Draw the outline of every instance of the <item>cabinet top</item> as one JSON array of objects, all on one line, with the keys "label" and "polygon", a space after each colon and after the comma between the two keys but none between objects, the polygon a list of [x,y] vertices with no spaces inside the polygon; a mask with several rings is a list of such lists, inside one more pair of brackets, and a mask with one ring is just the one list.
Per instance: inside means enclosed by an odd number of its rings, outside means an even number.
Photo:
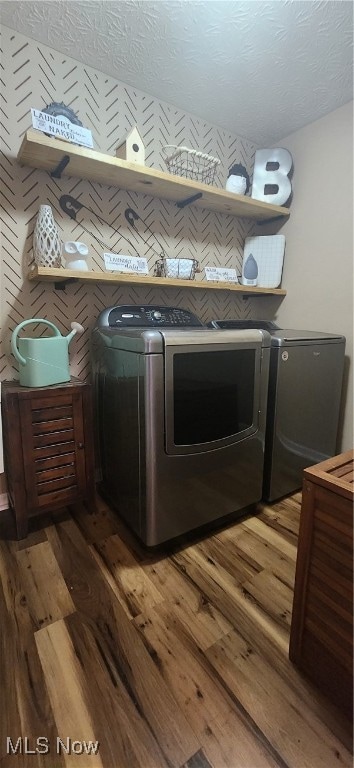
[{"label": "cabinet top", "polygon": [[316,484],[321,485],[329,490],[334,491],[338,494],[347,498],[354,500],[354,449],[333,457],[318,464],[305,469],[304,472],[304,478]]},{"label": "cabinet top", "polygon": [[60,390],[65,390],[69,389],[73,392],[78,388],[86,386],[90,386],[88,384],[75,377],[71,377],[70,381],[43,387],[28,387],[20,385],[18,380],[5,380],[1,382],[2,395],[19,394],[24,398],[28,398],[36,394],[40,397],[46,396],[46,397],[60,393]]}]

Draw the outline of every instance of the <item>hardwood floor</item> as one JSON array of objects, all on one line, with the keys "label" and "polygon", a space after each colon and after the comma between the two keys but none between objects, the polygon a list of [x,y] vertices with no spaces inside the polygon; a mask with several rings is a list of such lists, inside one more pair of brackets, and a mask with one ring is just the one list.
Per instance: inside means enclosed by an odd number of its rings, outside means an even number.
[{"label": "hardwood floor", "polygon": [[[66,510],[45,521],[40,517],[24,542],[12,540],[11,523],[3,515],[0,548],[1,691],[2,701],[0,760],[1,768],[81,768],[286,768],[330,768],[351,765],[349,724],[287,660],[301,494],[297,494],[271,506],[259,506],[258,513],[195,541],[157,553],[145,551],[100,498],[97,514],[89,516],[82,507],[71,516]],[[87,754],[88,742],[100,742],[96,753]]]}]

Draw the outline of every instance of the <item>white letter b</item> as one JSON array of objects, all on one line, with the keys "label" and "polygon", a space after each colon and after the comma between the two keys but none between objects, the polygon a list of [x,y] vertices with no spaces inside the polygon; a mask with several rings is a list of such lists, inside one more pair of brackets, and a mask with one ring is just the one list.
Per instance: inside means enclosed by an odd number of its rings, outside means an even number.
[{"label": "white letter b", "polygon": [[[272,148],[257,150],[255,156],[255,163],[253,175],[252,194],[252,198],[278,205],[282,205],[289,199],[292,189],[288,175],[292,167],[292,157],[289,151],[283,148]],[[268,169],[267,164],[276,165],[276,168]],[[268,185],[272,188],[269,194],[265,189]]]}]

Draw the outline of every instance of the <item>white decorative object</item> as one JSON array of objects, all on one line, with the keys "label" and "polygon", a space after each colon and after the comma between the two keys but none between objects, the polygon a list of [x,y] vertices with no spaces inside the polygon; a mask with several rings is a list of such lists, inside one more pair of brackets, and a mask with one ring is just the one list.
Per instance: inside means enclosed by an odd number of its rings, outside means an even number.
[{"label": "white decorative object", "polygon": [[245,177],[234,175],[228,177],[226,184],[226,190],[233,193],[237,194],[244,195],[246,191],[247,181]]},{"label": "white decorative object", "polygon": [[34,260],[37,265],[47,267],[61,267],[61,258],[62,244],[57,225],[54,219],[52,210],[49,205],[40,205],[35,226],[33,238],[33,248]]},{"label": "white decorative object", "polygon": [[244,274],[245,265],[251,254],[256,263],[258,268],[257,285],[262,287],[275,288],[279,286],[281,282],[283,264],[285,247],[285,235],[274,235],[272,236],[259,236],[247,237],[245,242],[242,273]]},{"label": "white decorative object", "polygon": [[248,173],[246,169],[243,165],[239,163],[235,163],[230,169],[226,183],[226,190],[232,193],[242,195],[247,194],[249,190],[250,186],[250,181]]},{"label": "white decorative object", "polygon": [[[292,157],[289,151],[283,148],[271,148],[265,149],[257,150],[255,156],[255,163],[253,175],[252,194],[252,198],[277,205],[282,205],[286,203],[290,196],[292,191],[291,181],[288,177],[292,167]],[[269,194],[266,187],[270,187]],[[274,166],[268,169],[267,165]]]},{"label": "white decorative object", "polygon": [[145,146],[136,126],[131,129],[126,138],[116,149],[116,157],[134,163],[141,165],[145,165]]},{"label": "white decorative object", "polygon": [[64,248],[65,262],[66,269],[84,271],[88,271],[89,269],[86,259],[88,255],[89,250],[86,244],[78,241],[69,241],[64,244]]}]

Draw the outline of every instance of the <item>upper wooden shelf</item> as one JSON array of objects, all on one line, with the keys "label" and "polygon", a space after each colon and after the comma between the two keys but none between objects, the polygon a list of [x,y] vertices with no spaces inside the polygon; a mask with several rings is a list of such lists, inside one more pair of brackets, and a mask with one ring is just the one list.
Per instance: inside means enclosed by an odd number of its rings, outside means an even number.
[{"label": "upper wooden shelf", "polygon": [[[289,216],[289,209],[243,196],[230,193],[222,189],[193,181],[151,168],[130,163],[100,152],[75,145],[65,141],[49,137],[31,128],[25,134],[17,157],[18,161],[22,164],[56,173],[56,178],[62,174],[73,177],[84,178],[104,184],[146,194],[175,202],[181,207],[189,203],[198,207],[234,216],[259,220],[267,220]],[[69,159],[65,166],[57,171],[64,158]],[[199,199],[190,200],[196,195],[200,195]]]},{"label": "upper wooden shelf", "polygon": [[79,271],[69,270],[62,268],[51,268],[34,265],[30,269],[28,275],[28,279],[32,281],[36,280],[50,282],[54,282],[57,287],[68,282],[79,280],[81,281],[98,283],[133,284],[150,285],[168,287],[187,287],[191,289],[215,290],[234,291],[246,295],[271,295],[286,296],[286,290],[279,288],[275,289],[258,287],[248,287],[240,284],[236,284],[221,282],[212,282],[204,280],[193,280],[173,279],[151,276],[146,276],[130,274],[114,273],[99,271]]}]

